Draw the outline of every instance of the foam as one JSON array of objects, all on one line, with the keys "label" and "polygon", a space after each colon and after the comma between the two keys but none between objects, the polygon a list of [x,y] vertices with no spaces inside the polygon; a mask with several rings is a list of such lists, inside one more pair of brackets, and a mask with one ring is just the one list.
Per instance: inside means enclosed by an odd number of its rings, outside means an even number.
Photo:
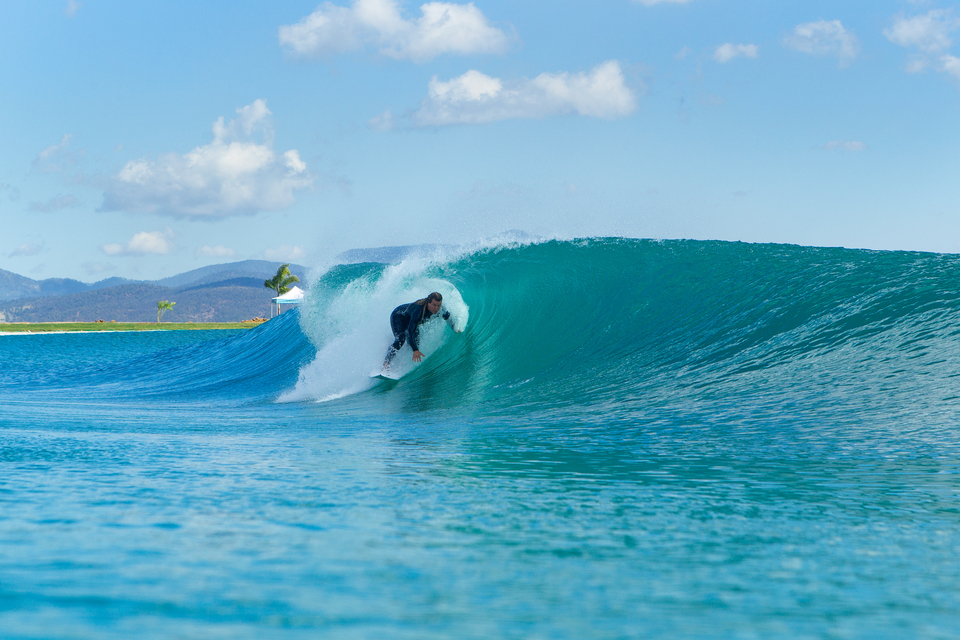
[{"label": "foam", "polygon": [[[326,401],[340,398],[370,389],[377,382],[369,378],[371,372],[380,368],[389,345],[394,339],[389,323],[390,314],[397,306],[424,297],[432,291],[439,291],[444,297],[443,308],[451,313],[454,330],[463,331],[467,326],[469,310],[460,293],[453,284],[444,279],[425,275],[427,270],[446,256],[438,255],[430,258],[410,258],[396,265],[386,267],[379,278],[359,278],[349,283],[340,291],[333,291],[317,282],[310,289],[301,308],[301,329],[317,348],[316,358],[301,369],[296,386],[278,399],[282,402],[311,400]],[[421,326],[420,346],[426,360],[438,351],[452,334],[440,318]],[[406,376],[416,368],[409,345],[405,345],[394,359],[393,371]]]}]

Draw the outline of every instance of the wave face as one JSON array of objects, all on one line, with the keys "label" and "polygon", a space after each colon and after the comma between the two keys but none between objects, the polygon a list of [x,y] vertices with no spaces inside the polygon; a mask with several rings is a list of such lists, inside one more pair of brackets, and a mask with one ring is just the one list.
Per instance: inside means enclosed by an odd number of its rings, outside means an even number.
[{"label": "wave face", "polygon": [[[333,268],[313,286],[300,324],[317,349],[316,359],[301,370],[296,387],[281,396],[283,400],[330,400],[348,397],[407,410],[458,409],[498,415],[575,417],[590,421],[684,419],[680,417],[788,415],[845,421],[903,416],[903,406],[912,406],[912,416],[956,413],[960,391],[956,375],[960,321],[960,261],[955,256],[717,242],[592,239],[487,249],[448,260],[412,261],[390,266],[375,264],[343,265]],[[438,321],[426,329],[424,364],[408,371],[399,383],[373,383],[367,376],[378,365],[391,338],[387,319],[393,306],[425,295],[437,289],[464,332],[455,335]]]},{"label": "wave face", "polygon": [[[572,420],[587,424],[681,424],[758,421],[763,424],[890,421],[904,428],[956,419],[960,405],[960,380],[955,363],[960,361],[960,260],[956,256],[714,242],[593,239],[495,247],[449,257],[410,259],[395,265],[368,263],[335,266],[312,284],[304,306],[256,328],[200,341],[177,332],[159,332],[152,336],[39,336],[7,339],[13,356],[0,365],[0,387],[50,389],[56,393],[124,398],[157,397],[208,403],[321,402],[316,411],[415,412],[434,410],[540,424]],[[408,345],[394,360],[403,377],[397,383],[372,380],[392,339],[388,321],[392,308],[439,290],[460,334],[438,319],[422,328],[421,347],[427,357],[414,367]],[[98,343],[113,354],[124,339],[132,341],[123,362],[100,357]],[[46,352],[51,361],[34,361]]]},{"label": "wave face", "polygon": [[[710,242],[593,239],[506,246],[385,264],[339,265],[311,283],[305,304],[258,327],[240,331],[0,336],[1,553],[0,636],[127,638],[135,625],[142,640],[173,637],[536,638],[934,637],[953,638],[960,627],[960,592],[955,587],[960,485],[959,257]],[[391,339],[388,312],[433,290],[441,290],[462,334],[439,322],[424,328],[424,363],[413,368],[408,349],[397,356],[411,368],[397,383],[370,380]]]},{"label": "wave face", "polygon": [[294,309],[256,328],[228,331],[97,332],[5,337],[5,360],[0,363],[0,391],[6,389],[48,394],[48,399],[133,400],[154,397],[188,403],[255,401],[276,396],[293,383],[298,368],[313,358],[316,351],[300,330],[298,310]]}]

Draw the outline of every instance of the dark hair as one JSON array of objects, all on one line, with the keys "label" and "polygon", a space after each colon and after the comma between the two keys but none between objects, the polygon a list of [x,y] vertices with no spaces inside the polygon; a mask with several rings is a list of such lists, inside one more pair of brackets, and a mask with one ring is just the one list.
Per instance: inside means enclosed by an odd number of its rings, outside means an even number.
[{"label": "dark hair", "polygon": [[442,295],[437,292],[431,292],[426,298],[415,301],[417,305],[424,306],[433,300],[442,302]]}]

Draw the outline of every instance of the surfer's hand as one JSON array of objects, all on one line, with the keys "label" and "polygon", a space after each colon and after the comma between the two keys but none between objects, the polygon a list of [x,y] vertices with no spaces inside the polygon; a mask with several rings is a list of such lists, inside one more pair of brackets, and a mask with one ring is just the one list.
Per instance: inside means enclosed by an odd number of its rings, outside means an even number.
[{"label": "surfer's hand", "polygon": [[418,351],[414,351],[413,354],[413,361],[416,362],[420,362],[423,356],[422,352]]}]

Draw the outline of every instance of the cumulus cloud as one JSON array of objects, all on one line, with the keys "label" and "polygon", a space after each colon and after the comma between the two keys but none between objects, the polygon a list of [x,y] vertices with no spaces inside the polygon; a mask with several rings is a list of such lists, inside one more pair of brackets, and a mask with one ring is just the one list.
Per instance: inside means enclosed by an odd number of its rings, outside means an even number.
[{"label": "cumulus cloud", "polygon": [[34,202],[29,205],[29,211],[34,212],[39,212],[43,213],[52,212],[68,208],[72,208],[78,206],[78,201],[74,196],[68,195],[55,197],[50,199],[45,202]]},{"label": "cumulus cloud", "polygon": [[172,231],[168,229],[164,232],[157,231],[136,233],[126,244],[111,243],[102,246],[102,251],[108,255],[117,256],[138,256],[150,254],[157,255],[167,255],[172,249]]},{"label": "cumulus cloud", "polygon": [[901,14],[895,18],[892,27],[883,32],[889,41],[913,52],[904,69],[909,73],[917,73],[934,66],[938,71],[960,78],[956,64],[957,58],[944,52],[954,44],[949,34],[960,27],[960,19],[955,18],[950,10],[931,10],[926,14],[909,18]]},{"label": "cumulus cloud", "polygon": [[35,161],[43,161],[50,158],[69,146],[70,142],[74,135],[69,133],[63,136],[59,144],[50,146],[39,153]]},{"label": "cumulus cloud", "polygon": [[115,271],[116,267],[113,265],[108,263],[94,262],[86,262],[80,265],[88,275],[98,275],[109,272]]},{"label": "cumulus cloud", "polygon": [[233,249],[220,245],[213,246],[206,245],[199,247],[195,252],[196,257],[232,257],[236,255],[236,253]]},{"label": "cumulus cloud", "polygon": [[908,18],[903,15],[896,16],[893,26],[883,32],[890,42],[906,48],[915,48],[927,53],[937,53],[945,50],[953,44],[949,34],[960,26],[960,20],[956,19],[949,10],[933,10],[924,15]]},{"label": "cumulus cloud", "polygon": [[279,30],[280,45],[293,55],[308,57],[323,57],[338,53],[361,50],[369,46],[376,47],[382,54],[398,59],[407,59],[420,63],[445,53],[464,54],[505,53],[509,40],[503,31],[493,26],[480,10],[472,4],[457,4],[442,2],[429,2],[421,5],[421,16],[415,20],[402,18],[398,0],[354,0],[349,8],[327,2],[296,24],[281,26]]},{"label": "cumulus cloud", "polygon": [[290,261],[300,259],[306,255],[302,246],[282,245],[277,248],[271,248],[264,251],[264,258],[268,260],[277,261]]},{"label": "cumulus cloud", "polygon": [[375,131],[387,131],[393,128],[395,124],[395,119],[391,112],[388,110],[383,113],[370,119],[367,124],[369,128]]},{"label": "cumulus cloud", "polygon": [[944,55],[941,59],[942,71],[943,71],[953,76],[958,80],[960,80],[960,58],[950,55]]},{"label": "cumulus cloud", "polygon": [[69,166],[76,164],[77,160],[75,156],[70,150],[71,142],[73,138],[73,134],[67,133],[61,139],[60,143],[56,145],[52,145],[39,152],[32,162],[32,166],[34,170],[42,173],[62,173],[66,171]]},{"label": "cumulus cloud", "polygon": [[833,56],[837,58],[841,67],[847,66],[855,59],[859,52],[859,42],[855,35],[845,29],[840,20],[829,21],[821,20],[814,22],[805,23],[796,26],[791,35],[787,36],[783,42],[785,46],[797,51],[814,55]]},{"label": "cumulus cloud", "polygon": [[[626,85],[622,70],[618,62],[614,60],[602,63],[588,73],[544,73],[532,79],[504,81],[473,70],[448,81],[440,81],[435,77],[429,82],[428,94],[412,117],[414,126],[431,126],[461,124],[480,124],[515,118],[539,118],[553,115],[574,113],[579,115],[610,119],[627,116],[637,108],[637,97]],[[369,123],[373,127],[389,122],[385,113]]]},{"label": "cumulus cloud", "polygon": [[0,183],[0,193],[7,192],[9,200],[13,202],[19,201],[20,193],[18,188],[13,186],[14,185]]},{"label": "cumulus cloud", "polygon": [[39,255],[43,250],[43,243],[25,243],[18,247],[8,254],[8,257],[26,257]]},{"label": "cumulus cloud", "polygon": [[829,151],[844,151],[855,152],[867,150],[867,145],[860,141],[855,141],[833,140],[822,146],[822,149]]},{"label": "cumulus cloud", "polygon": [[739,44],[735,45],[731,43],[726,43],[716,48],[713,56],[716,61],[720,63],[726,63],[735,58],[740,57],[756,58],[758,55],[758,46],[751,44]]},{"label": "cumulus cloud", "polygon": [[212,125],[213,141],[182,155],[171,153],[160,156],[157,160],[143,159],[128,162],[120,172],[110,180],[104,194],[103,211],[123,211],[211,219],[282,209],[294,203],[294,191],[308,187],[316,179],[308,172],[296,149],[277,154],[273,148],[274,135],[270,119],[271,114],[263,100],[259,99],[250,105],[237,109],[237,118],[225,123],[222,116]]}]

